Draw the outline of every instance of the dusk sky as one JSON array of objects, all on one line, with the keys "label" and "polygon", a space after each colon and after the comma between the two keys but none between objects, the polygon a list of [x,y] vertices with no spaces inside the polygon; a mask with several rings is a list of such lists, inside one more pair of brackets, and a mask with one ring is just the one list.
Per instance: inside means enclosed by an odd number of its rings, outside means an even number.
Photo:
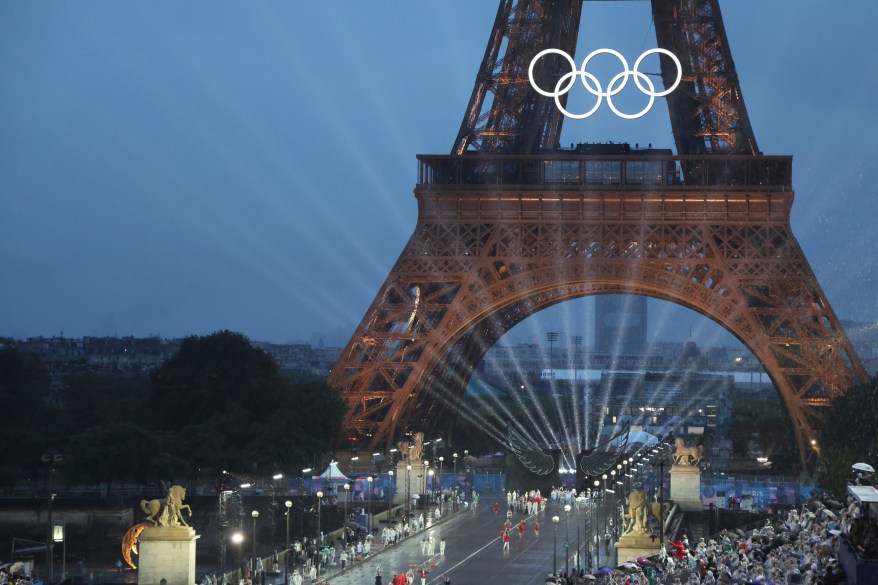
[{"label": "dusk sky", "polygon": [[[366,310],[416,225],[416,153],[449,153],[469,98],[497,8],[496,0],[444,0],[440,2],[353,2],[138,0],[57,2],[3,0],[0,11],[0,336],[159,335],[170,338],[228,328],[262,341],[313,341],[315,331],[343,344]],[[725,0],[721,5],[746,104],[762,152],[794,155],[793,229],[839,318],[878,321],[878,162],[878,4],[873,1]],[[579,60],[591,50],[611,46],[632,60],[656,44],[648,2],[585,2],[578,50]],[[666,106],[660,98],[647,116],[634,122],[614,117],[605,106],[593,119],[566,122],[561,142],[627,142],[674,148]],[[569,329],[592,318],[581,301],[547,310],[534,330]],[[670,304],[655,302],[656,315],[673,315]]]}]

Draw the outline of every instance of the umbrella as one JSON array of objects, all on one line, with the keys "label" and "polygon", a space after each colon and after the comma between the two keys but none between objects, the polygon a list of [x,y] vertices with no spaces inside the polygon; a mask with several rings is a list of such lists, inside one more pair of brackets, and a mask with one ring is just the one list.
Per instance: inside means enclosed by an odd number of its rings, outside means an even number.
[{"label": "umbrella", "polygon": [[651,563],[650,559],[641,556],[636,559],[636,562],[642,564]]},{"label": "umbrella", "polygon": [[611,574],[614,572],[614,568],[606,567],[606,566],[598,569],[598,573],[602,573]]},{"label": "umbrella", "polygon": [[871,466],[865,463],[859,462],[861,463],[856,463],[852,465],[852,469],[860,471],[864,471],[874,473],[875,469]]},{"label": "umbrella", "polygon": [[596,580],[596,578],[594,575],[590,574],[587,574],[583,575],[583,578],[589,580]]},{"label": "umbrella", "polygon": [[840,533],[841,535],[841,530],[835,529],[834,529],[827,531],[831,534],[837,537]]}]

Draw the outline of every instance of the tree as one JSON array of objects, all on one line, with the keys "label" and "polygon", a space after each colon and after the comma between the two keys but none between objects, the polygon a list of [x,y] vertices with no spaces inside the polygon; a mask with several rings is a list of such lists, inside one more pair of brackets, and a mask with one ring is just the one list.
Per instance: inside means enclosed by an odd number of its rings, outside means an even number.
[{"label": "tree", "polygon": [[166,434],[153,432],[128,422],[114,422],[106,425],[93,426],[71,438],[65,449],[63,472],[68,485],[105,485],[108,494],[114,482],[150,483],[162,479],[179,476],[185,468],[184,461],[170,452],[171,437]]},{"label": "tree", "polygon": [[267,473],[296,468],[327,449],[338,437],[344,412],[344,403],[339,394],[321,381],[292,382],[286,379],[269,354],[251,345],[246,336],[228,331],[222,331],[207,336],[186,338],[175,355],[154,371],[151,380],[151,402],[156,413],[155,422],[158,428],[173,433],[180,455],[188,459],[191,467],[210,467],[250,473]]},{"label": "tree", "polygon": [[820,450],[820,465],[818,480],[821,486],[839,497],[844,493],[846,478],[850,475],[852,463],[865,462],[875,466],[878,461],[878,400],[878,376],[873,378],[853,386],[843,395],[835,399],[825,411],[818,446]]},{"label": "tree", "polygon": [[51,412],[46,403],[49,394],[50,380],[48,371],[39,355],[21,351],[15,347],[0,348],[0,403],[6,407],[6,415],[0,429],[0,482],[10,484],[22,472],[30,474],[38,470],[42,453],[49,445],[48,433],[52,426]]},{"label": "tree", "polygon": [[91,372],[66,377],[61,393],[61,397],[64,411],[63,423],[68,435],[77,434],[92,426],[107,424],[109,416],[114,421],[127,421],[131,422],[148,419],[150,410],[146,402],[148,398],[148,378],[142,375],[123,374],[101,375]]}]

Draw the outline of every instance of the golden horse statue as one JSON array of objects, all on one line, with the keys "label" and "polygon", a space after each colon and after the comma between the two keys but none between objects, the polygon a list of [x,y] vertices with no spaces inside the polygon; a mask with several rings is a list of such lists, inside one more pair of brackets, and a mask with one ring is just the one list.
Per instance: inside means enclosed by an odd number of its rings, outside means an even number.
[{"label": "golden horse statue", "polygon": [[704,448],[702,444],[696,447],[690,447],[685,445],[685,441],[681,437],[675,438],[675,450],[673,456],[674,465],[683,465],[694,466],[700,463],[704,456]]},{"label": "golden horse statue", "polygon": [[628,499],[628,513],[623,516],[623,522],[628,522],[623,534],[649,534],[649,520],[652,516],[657,522],[662,518],[667,518],[671,505],[669,502],[648,502],[646,492],[642,490],[634,490],[630,492]]},{"label": "golden horse statue", "polygon": [[424,432],[418,432],[413,435],[413,442],[405,441],[399,441],[397,447],[403,460],[408,460],[411,462],[421,461],[423,450],[423,446]]},{"label": "golden horse statue", "polygon": [[143,511],[147,516],[147,520],[152,522],[156,526],[189,526],[182,517],[182,510],[186,508],[191,518],[192,514],[191,506],[183,504],[186,494],[186,488],[178,485],[174,485],[169,488],[167,496],[164,501],[159,499],[149,500],[141,500],[140,504]]}]

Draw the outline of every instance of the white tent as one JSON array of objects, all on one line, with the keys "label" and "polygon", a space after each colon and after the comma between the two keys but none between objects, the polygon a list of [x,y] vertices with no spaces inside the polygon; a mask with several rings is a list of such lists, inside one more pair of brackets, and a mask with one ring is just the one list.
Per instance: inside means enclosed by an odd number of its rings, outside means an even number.
[{"label": "white tent", "polygon": [[317,476],[312,476],[313,479],[318,479],[335,482],[341,482],[350,481],[348,477],[343,474],[338,467],[337,462],[333,461],[329,465],[324,472]]}]

